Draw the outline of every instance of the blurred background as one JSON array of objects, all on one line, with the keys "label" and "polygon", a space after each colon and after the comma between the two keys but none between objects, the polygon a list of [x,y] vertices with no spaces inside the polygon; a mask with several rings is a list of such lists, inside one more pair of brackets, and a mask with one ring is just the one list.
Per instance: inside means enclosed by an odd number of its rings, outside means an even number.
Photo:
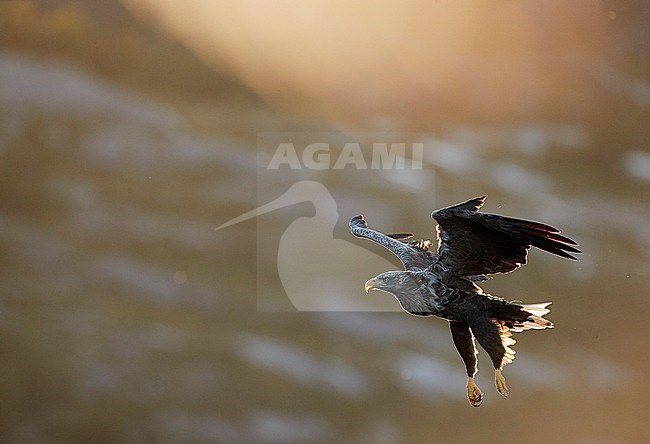
[{"label": "blurred background", "polygon": [[[290,443],[361,442],[365,443],[503,441],[594,443],[643,442],[648,436],[647,403],[650,253],[650,63],[650,5],[645,1],[345,1],[69,0],[0,0],[0,442],[157,442]],[[432,236],[431,210],[488,193],[487,211],[549,222],[580,243],[584,252],[578,264],[533,251],[530,264],[508,277],[500,276],[483,285],[488,292],[528,302],[552,301],[553,331],[518,334],[517,359],[505,369],[511,395],[506,401],[496,393],[487,355],[481,351],[478,383],[487,396],[479,410],[466,403],[464,370],[443,320],[415,318],[399,312],[296,311],[289,302],[277,267],[280,238],[293,221],[318,213],[315,202],[301,201],[215,232],[214,227],[283,195],[298,179],[324,183],[338,210],[330,241],[352,255],[325,255],[329,241],[306,249],[329,271],[335,264],[348,270],[325,288],[308,288],[315,297],[394,303],[385,295],[363,293],[363,281],[386,269],[356,262],[368,257],[396,263],[389,255],[348,235],[347,220],[361,212],[379,229]],[[422,171],[301,171],[283,174],[259,168],[256,158],[268,154],[257,135],[281,132],[318,142],[379,139],[384,133],[407,142],[414,132],[427,141]],[[271,305],[258,310],[260,295]]]}]

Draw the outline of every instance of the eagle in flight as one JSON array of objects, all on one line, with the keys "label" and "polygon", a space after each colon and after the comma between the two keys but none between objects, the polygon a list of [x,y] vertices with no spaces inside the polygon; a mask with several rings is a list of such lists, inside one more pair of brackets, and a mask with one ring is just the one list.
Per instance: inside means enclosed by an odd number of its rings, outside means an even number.
[{"label": "eagle in flight", "polygon": [[431,251],[431,240],[410,240],[412,233],[385,234],[369,229],[362,215],[351,218],[350,227],[353,235],[376,242],[396,255],[404,266],[404,271],[387,271],[365,282],[365,290],[380,290],[394,295],[404,310],[415,316],[436,316],[449,321],[452,339],[465,365],[467,373],[467,397],[472,406],[479,407],[484,395],[473,380],[477,370],[477,352],[475,338],[490,357],[495,369],[495,383],[497,391],[504,397],[508,398],[508,389],[501,369],[513,360],[516,352],[510,347],[516,343],[511,333],[532,329],[552,328],[554,324],[543,317],[550,311],[547,307],[551,303],[525,304],[510,302],[484,292],[476,283],[489,279],[488,274],[509,273],[527,262],[527,253],[531,246],[568,259],[577,260],[571,253],[581,253],[576,242],[560,234],[558,229],[542,223],[479,212],[487,196],[481,196],[462,203],[434,211],[431,216],[438,223],[437,230],[438,245],[437,252]]}]

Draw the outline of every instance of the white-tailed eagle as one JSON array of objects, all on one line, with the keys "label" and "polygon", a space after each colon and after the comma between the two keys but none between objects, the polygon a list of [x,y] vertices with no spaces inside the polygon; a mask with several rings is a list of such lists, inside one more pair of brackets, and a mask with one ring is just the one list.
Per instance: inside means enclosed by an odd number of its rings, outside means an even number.
[{"label": "white-tailed eagle", "polygon": [[553,323],[543,318],[550,310],[546,307],[551,303],[525,304],[510,302],[484,292],[476,283],[487,279],[489,274],[511,272],[526,263],[528,250],[532,246],[565,258],[577,260],[571,253],[582,253],[576,247],[577,243],[561,234],[557,229],[542,223],[479,212],[485,201],[486,195],[462,203],[434,211],[431,216],[438,224],[437,229],[438,247],[436,253],[430,250],[432,243],[428,240],[408,241],[412,234],[404,233],[386,235],[368,228],[362,215],[351,218],[350,227],[353,235],[374,241],[394,253],[404,265],[404,271],[387,271],[366,282],[365,290],[380,290],[394,295],[404,310],[416,316],[436,316],[449,321],[453,342],[465,364],[468,376],[467,394],[470,405],[478,407],[483,399],[483,394],[474,381],[477,365],[475,338],[490,357],[494,366],[496,390],[504,397],[508,397],[508,389],[501,371],[503,367],[514,359],[515,352],[511,347],[515,342],[511,333],[532,329],[553,328]]}]

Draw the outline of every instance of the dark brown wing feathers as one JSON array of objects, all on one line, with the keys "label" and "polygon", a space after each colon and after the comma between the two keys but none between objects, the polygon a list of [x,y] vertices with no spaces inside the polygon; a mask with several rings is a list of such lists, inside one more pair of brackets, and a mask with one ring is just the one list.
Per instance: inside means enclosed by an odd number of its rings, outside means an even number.
[{"label": "dark brown wing feathers", "polygon": [[570,259],[577,260],[571,253],[581,253],[576,247],[576,242],[563,235],[554,227],[537,222],[478,212],[485,200],[484,196],[460,204],[434,211],[431,216],[438,222],[439,253],[444,264],[462,275],[504,273],[511,271],[526,263],[528,249],[533,246],[553,254]]}]

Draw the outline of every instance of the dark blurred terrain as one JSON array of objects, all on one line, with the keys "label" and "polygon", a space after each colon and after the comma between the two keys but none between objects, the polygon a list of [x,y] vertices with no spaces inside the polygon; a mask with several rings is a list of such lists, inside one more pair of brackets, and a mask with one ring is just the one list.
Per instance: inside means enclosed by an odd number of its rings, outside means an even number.
[{"label": "dark blurred terrain", "polygon": [[[650,429],[646,421],[650,362],[647,340],[650,266],[650,122],[649,5],[642,1],[608,1],[601,6],[610,15],[602,51],[604,69],[586,77],[589,106],[561,102],[520,119],[449,118],[442,124],[433,124],[420,176],[396,177],[377,171],[323,175],[305,172],[279,180],[256,167],[258,132],[300,132],[325,131],[336,137],[340,128],[354,128],[358,122],[319,119],[307,103],[289,113],[273,108],[242,84],[226,65],[215,70],[153,25],[135,20],[120,3],[111,1],[38,1],[0,0],[0,442],[450,442],[524,440],[528,442],[644,442]],[[385,231],[411,230],[422,236],[431,236],[430,210],[488,193],[487,211],[545,221],[580,242],[584,253],[577,265],[534,252],[526,268],[484,284],[487,291],[528,302],[550,301],[555,330],[518,334],[517,359],[505,369],[512,395],[505,401],[494,391],[491,371],[482,351],[478,382],[487,395],[483,407],[471,410],[464,396],[464,372],[442,320],[414,318],[403,313],[257,312],[258,294],[283,295],[274,251],[258,251],[256,224],[268,226],[279,238],[292,221],[313,212],[309,204],[299,204],[217,232],[213,228],[259,205],[256,181],[264,183],[263,196],[279,197],[295,179],[323,181],[338,203],[339,219],[333,235],[380,253],[347,235],[347,218],[361,212]],[[350,298],[383,297],[363,293],[364,274],[336,284]]]}]

